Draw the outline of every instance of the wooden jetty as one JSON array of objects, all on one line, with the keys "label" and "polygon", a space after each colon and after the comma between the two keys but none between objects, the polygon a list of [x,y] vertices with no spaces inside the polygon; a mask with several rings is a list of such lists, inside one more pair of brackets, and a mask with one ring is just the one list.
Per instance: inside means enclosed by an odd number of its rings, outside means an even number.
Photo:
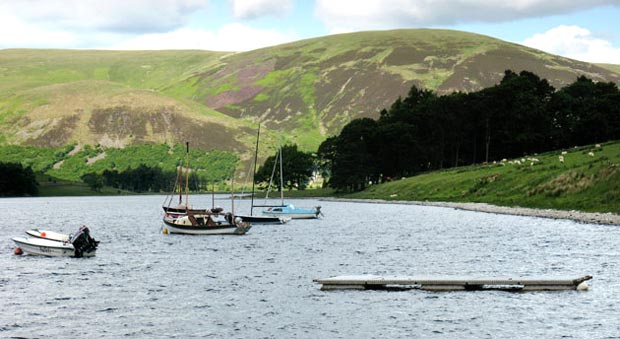
[{"label": "wooden jetty", "polygon": [[520,277],[491,278],[469,277],[386,277],[371,275],[362,275],[360,276],[340,276],[322,279],[315,279],[314,282],[322,284],[321,290],[396,290],[417,289],[433,291],[467,291],[490,290],[521,291],[547,291],[570,290],[587,290],[589,285],[585,282],[593,278],[588,275],[576,278],[542,278]]}]

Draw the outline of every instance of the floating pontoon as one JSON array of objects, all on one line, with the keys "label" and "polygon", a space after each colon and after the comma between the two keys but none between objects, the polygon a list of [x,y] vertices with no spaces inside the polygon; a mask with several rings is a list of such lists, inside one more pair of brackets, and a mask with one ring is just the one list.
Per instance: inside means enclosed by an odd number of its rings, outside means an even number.
[{"label": "floating pontoon", "polygon": [[321,290],[396,290],[417,289],[433,291],[467,291],[490,290],[521,291],[545,291],[568,290],[587,290],[588,286],[586,282],[593,277],[588,275],[576,278],[551,278],[511,277],[497,278],[464,277],[386,277],[371,275],[363,275],[361,276],[340,276],[322,279],[315,279],[314,282],[322,284]]}]

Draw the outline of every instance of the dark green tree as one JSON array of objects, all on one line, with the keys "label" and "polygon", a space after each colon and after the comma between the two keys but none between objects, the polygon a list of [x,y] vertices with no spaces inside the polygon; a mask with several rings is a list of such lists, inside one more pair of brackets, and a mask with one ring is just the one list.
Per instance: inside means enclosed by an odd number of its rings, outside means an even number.
[{"label": "dark green tree", "polygon": [[614,83],[596,83],[582,75],[572,84],[563,88],[554,95],[552,109],[556,129],[556,137],[562,140],[562,147],[568,147],[606,141],[620,138],[620,92]]},{"label": "dark green tree", "polygon": [[[116,170],[104,170],[102,174],[104,184],[112,187],[135,192],[169,192],[175,180],[175,173],[171,172],[166,172],[157,167],[150,167],[142,164],[134,169],[130,168],[124,171],[120,172]],[[190,189],[198,191],[200,182],[196,174],[193,171],[190,176]]]},{"label": "dark green tree", "polygon": [[[282,168],[283,186],[290,190],[294,189],[304,190],[307,186],[312,175],[315,164],[314,158],[311,153],[300,151],[296,145],[285,145],[281,147],[282,155]],[[268,157],[263,164],[258,169],[255,176],[256,183],[269,183],[272,177],[272,173],[274,174],[272,183],[278,190],[280,187],[280,166],[278,162],[274,173],[274,165],[279,157],[279,152],[273,155]]]},{"label": "dark green tree", "polygon": [[413,175],[424,171],[522,156],[562,148],[620,139],[620,92],[614,83],[597,83],[584,77],[578,78],[576,82],[557,92],[547,81],[528,71],[517,73],[507,70],[500,84],[474,93],[455,93],[437,97],[432,91],[419,89],[413,86],[405,98],[400,97],[387,109],[381,110],[378,122],[371,119],[357,119],[345,126],[339,135],[328,138],[321,144],[317,153],[322,172],[331,174],[328,184],[338,190],[363,190],[368,183],[393,177]]},{"label": "dark green tree", "polygon": [[335,153],[337,158],[332,161],[331,168],[332,175],[330,179],[330,186],[343,191],[355,191],[362,190],[367,186],[369,182],[378,182],[379,178],[377,171],[377,161],[381,160],[376,158],[374,153],[378,149],[374,139],[376,133],[377,125],[377,121],[367,118],[363,118],[354,120],[345,126],[337,139],[331,141],[337,149]]},{"label": "dark green tree", "polygon": [[34,196],[38,195],[38,183],[31,167],[23,167],[21,163],[8,163],[0,162],[0,196]]},{"label": "dark green tree", "polygon": [[100,175],[96,173],[88,173],[81,176],[81,180],[89,186],[92,191],[99,192],[104,186],[105,179],[104,179],[103,175]]},{"label": "dark green tree", "polygon": [[326,139],[319,147],[317,153],[317,163],[318,169],[321,175],[325,178],[324,185],[329,185],[329,178],[331,178],[332,169],[333,165],[337,158],[338,145],[337,144],[338,140],[338,136],[333,136]]}]

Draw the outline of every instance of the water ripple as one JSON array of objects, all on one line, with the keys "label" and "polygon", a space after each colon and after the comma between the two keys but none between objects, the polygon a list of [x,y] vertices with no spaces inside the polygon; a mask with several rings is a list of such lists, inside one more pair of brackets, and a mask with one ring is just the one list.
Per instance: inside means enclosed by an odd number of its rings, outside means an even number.
[{"label": "water ripple", "polygon": [[[618,338],[620,311],[620,284],[616,281],[620,266],[620,228],[534,218],[490,214],[435,207],[396,205],[352,204],[306,200],[292,201],[299,206],[323,205],[324,220],[295,220],[279,226],[254,226],[245,237],[161,235],[161,196],[133,197],[97,197],[0,199],[0,232],[4,237],[0,259],[3,275],[0,279],[0,337],[191,338],[195,337],[290,338],[371,338],[386,337],[479,338],[553,338]],[[392,292],[378,291],[346,291],[322,292],[312,279],[345,274],[497,276],[515,275],[594,276],[590,291],[511,293],[493,291],[440,293],[416,290]],[[74,211],[89,211],[88,223],[96,239],[102,241],[96,257],[85,259],[14,256],[11,237],[22,235],[26,229],[48,225],[58,231],[73,232],[84,222],[83,215]],[[210,195],[195,197],[194,205],[210,206]],[[248,203],[242,200],[235,208],[245,209]]]}]

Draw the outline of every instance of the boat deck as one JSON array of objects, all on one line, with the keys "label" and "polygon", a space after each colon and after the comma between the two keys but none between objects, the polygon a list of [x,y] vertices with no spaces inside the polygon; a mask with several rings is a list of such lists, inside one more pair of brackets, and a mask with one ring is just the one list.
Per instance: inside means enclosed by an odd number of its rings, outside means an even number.
[{"label": "boat deck", "polygon": [[359,276],[340,276],[314,280],[314,282],[322,284],[321,290],[394,290],[417,289],[433,291],[466,291],[489,290],[524,291],[583,290],[588,288],[586,281],[593,279],[590,275],[574,278],[561,278],[503,277],[498,278],[480,277],[404,277],[390,276],[386,277],[371,275],[363,275]]}]

